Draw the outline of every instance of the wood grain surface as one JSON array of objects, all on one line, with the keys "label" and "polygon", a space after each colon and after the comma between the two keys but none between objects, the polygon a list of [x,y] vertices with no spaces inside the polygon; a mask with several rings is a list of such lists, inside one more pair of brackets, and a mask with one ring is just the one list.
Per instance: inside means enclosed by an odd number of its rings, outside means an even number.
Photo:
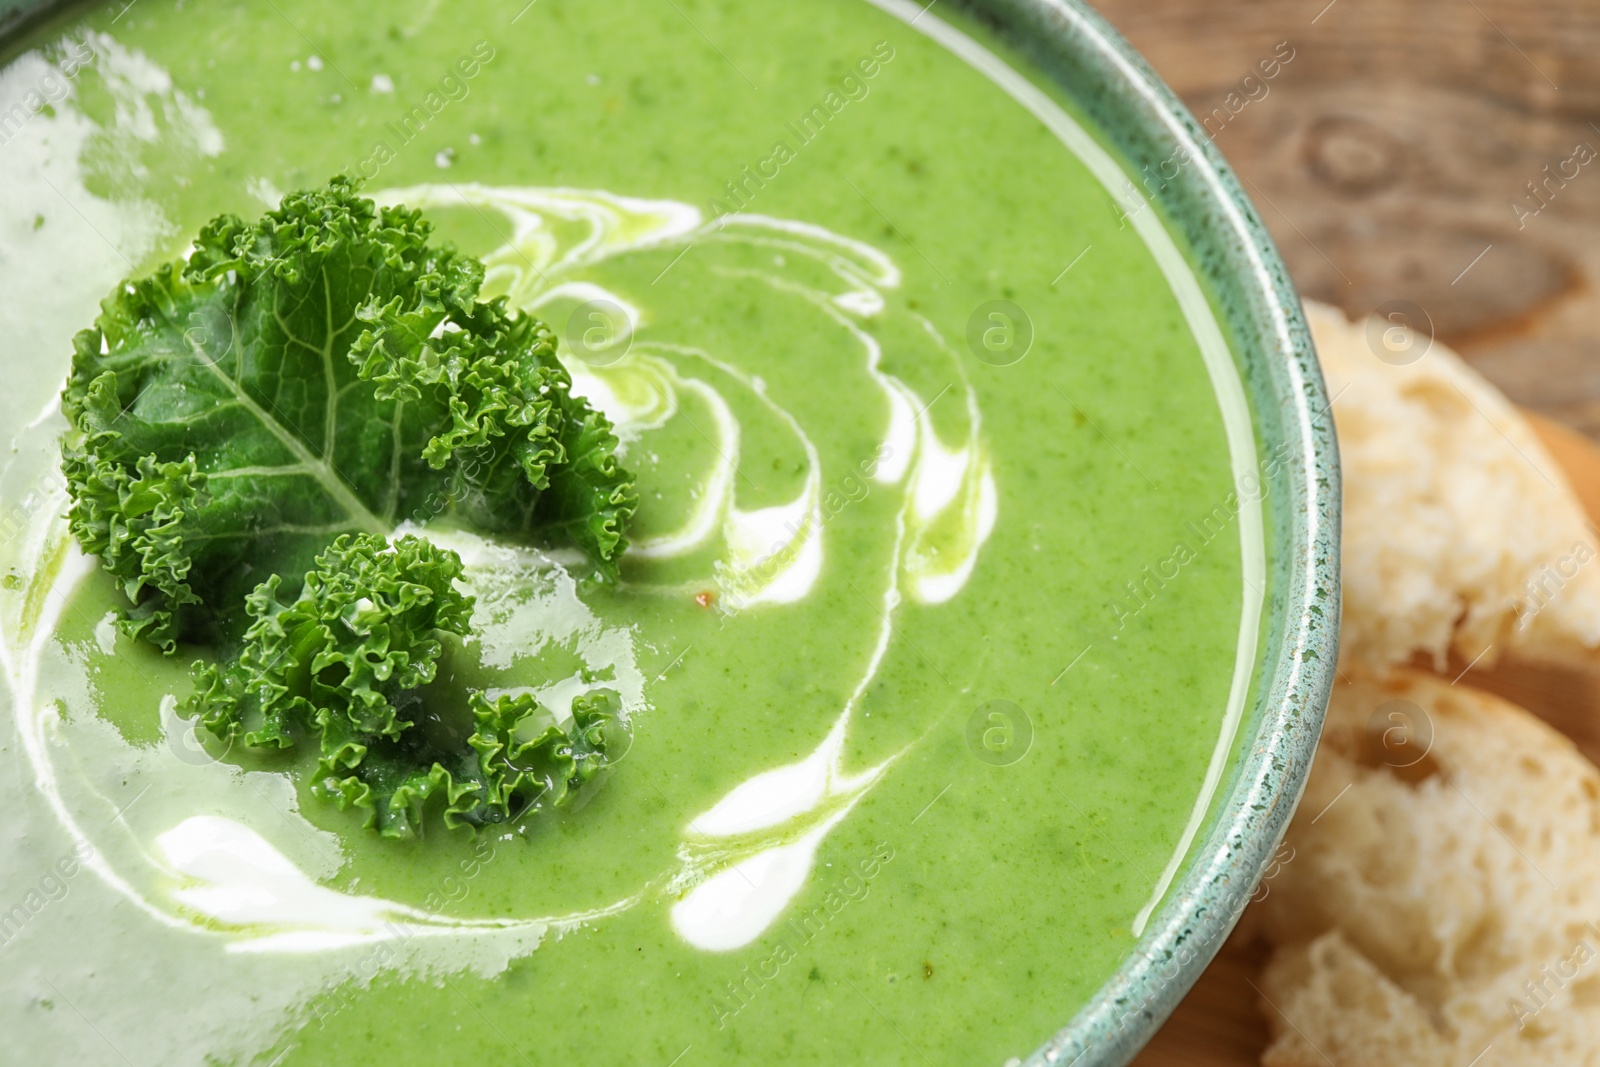
[{"label": "wood grain surface", "polygon": [[[1600,518],[1600,397],[1600,62],[1600,0],[1220,0],[1093,0],[1199,116],[1250,192],[1303,293],[1361,316],[1382,308],[1448,343],[1518,403],[1540,415],[1539,431],[1567,470],[1592,518]],[[1186,1001],[1135,1063],[1142,1067],[1240,1067],[1257,1063],[1269,1032],[1253,985],[1267,951],[1250,933],[1249,913]],[[1568,733],[1591,759],[1600,760],[1600,674],[1504,665],[1471,674],[1475,683],[1521,703]]]},{"label": "wood grain surface", "polygon": [[[1600,2],[1591,0],[1375,0],[1095,0],[1098,6],[1200,117],[1249,190],[1303,293],[1362,315],[1397,300],[1414,304],[1416,325],[1431,329],[1518,402],[1600,439],[1600,108]],[[1282,45],[1294,53],[1269,79],[1261,71]]]}]

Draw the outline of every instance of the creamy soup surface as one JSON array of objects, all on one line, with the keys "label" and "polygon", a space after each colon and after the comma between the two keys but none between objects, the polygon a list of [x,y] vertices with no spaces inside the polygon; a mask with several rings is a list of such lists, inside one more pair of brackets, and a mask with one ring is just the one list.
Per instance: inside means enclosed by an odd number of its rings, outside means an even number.
[{"label": "creamy soup surface", "polygon": [[[1,534],[0,1025],[16,1062],[183,1064],[750,1063],[1006,1063],[1062,1027],[1128,955],[1176,875],[1230,760],[1254,660],[1262,575],[1260,507],[1237,480],[1258,466],[1243,394],[1200,289],[1155,215],[1042,81],[959,14],[890,0],[329,3],[147,0],[67,12],[6,47],[0,85],[0,334],[6,338]],[[485,261],[488,295],[551,324],[578,392],[611,417],[642,497],[618,583],[593,583],[558,552],[415,522],[406,527],[462,553],[478,636],[438,685],[533,693],[559,718],[588,689],[616,692],[626,729],[618,758],[583,803],[474,834],[430,823],[419,839],[389,840],[311,792],[311,761],[204,743],[173,707],[189,690],[189,653],[167,658],[110,625],[123,594],[66,533],[56,402],[78,331],[118,280],[184,255],[203,223],[223,211],[250,218],[340,172],[364,178],[363,195],[424,210],[438,237]]]}]

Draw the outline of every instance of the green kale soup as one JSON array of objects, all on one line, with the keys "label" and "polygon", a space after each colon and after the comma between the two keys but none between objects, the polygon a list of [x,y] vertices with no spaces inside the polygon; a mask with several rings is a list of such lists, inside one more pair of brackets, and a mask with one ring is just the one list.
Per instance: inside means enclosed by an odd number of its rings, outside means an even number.
[{"label": "green kale soup", "polygon": [[322,3],[146,0],[59,14],[8,46],[0,76],[0,323],[8,354],[0,420],[10,444],[0,485],[0,806],[0,1025],[17,1062],[189,1064],[742,1063],[1007,1063],[1061,1028],[1127,957],[1179,872],[1232,758],[1256,654],[1265,569],[1255,439],[1240,383],[1203,291],[1156,215],[1064,103],[961,15],[898,0]]}]

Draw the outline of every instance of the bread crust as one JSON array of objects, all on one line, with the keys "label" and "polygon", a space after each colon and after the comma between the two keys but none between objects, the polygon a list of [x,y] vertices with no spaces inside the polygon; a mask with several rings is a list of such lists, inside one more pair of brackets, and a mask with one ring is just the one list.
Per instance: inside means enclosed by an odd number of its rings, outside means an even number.
[{"label": "bread crust", "polygon": [[[1376,320],[1352,323],[1338,309],[1307,301],[1305,309],[1333,403],[1344,483],[1342,660],[1377,666],[1406,663],[1421,653],[1442,668],[1449,651],[1486,666],[1503,653],[1552,662],[1593,663],[1600,640],[1600,543],[1568,481],[1530,424],[1504,396],[1440,342],[1416,338],[1401,327]],[[1382,346],[1387,330],[1410,338],[1399,357]]]}]

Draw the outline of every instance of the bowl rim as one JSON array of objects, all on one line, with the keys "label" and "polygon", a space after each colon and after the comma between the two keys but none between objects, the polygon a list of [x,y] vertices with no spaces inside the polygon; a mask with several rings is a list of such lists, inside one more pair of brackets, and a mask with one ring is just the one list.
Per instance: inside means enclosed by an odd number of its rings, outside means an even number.
[{"label": "bowl rim", "polygon": [[[1338,649],[1341,491],[1338,452],[1328,398],[1300,300],[1273,241],[1240,182],[1191,112],[1110,23],[1081,0],[946,0],[1026,59],[1084,115],[1091,135],[1108,143],[1129,181],[1137,175],[1210,297],[1244,385],[1257,442],[1289,446],[1289,460],[1263,478],[1264,526],[1269,549],[1268,586],[1251,702],[1235,743],[1236,757],[1181,873],[1169,888],[1130,955],[1068,1023],[1030,1056],[1027,1064],[1108,1067],[1125,1064],[1143,1047],[1214,958],[1273,861],[1306,784],[1335,674]],[[1166,177],[1166,164],[1181,158],[1175,177]]]},{"label": "bowl rim", "polygon": [[[1109,22],[1082,0],[946,0],[946,6],[981,24],[1027,60],[1087,118],[1090,135],[1109,143],[1125,175],[1185,156],[1176,176],[1145,190],[1204,284],[1241,376],[1258,440],[1290,445],[1292,458],[1262,479],[1267,541],[1273,546],[1252,699],[1235,744],[1236,758],[1186,861],[1128,957],[1071,1020],[1026,1059],[1028,1065],[1120,1067],[1144,1046],[1215,956],[1271,864],[1306,783],[1335,674],[1339,617],[1340,469],[1329,401],[1298,295],[1274,243],[1239,181],[1191,112]],[[10,40],[72,0],[0,0],[0,41]]]}]

